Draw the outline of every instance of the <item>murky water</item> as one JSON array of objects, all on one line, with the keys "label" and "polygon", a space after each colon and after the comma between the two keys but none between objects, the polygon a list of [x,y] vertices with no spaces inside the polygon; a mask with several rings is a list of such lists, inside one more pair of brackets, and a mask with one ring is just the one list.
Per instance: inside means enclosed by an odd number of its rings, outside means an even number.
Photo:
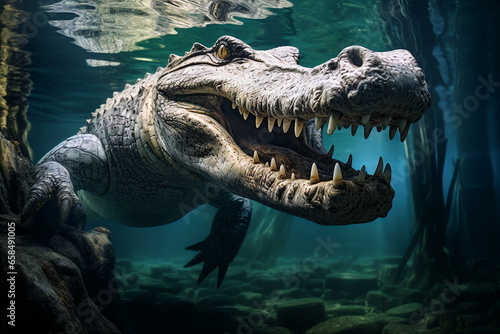
[{"label": "murky water", "polygon": [[[388,138],[388,131],[374,132],[366,141],[361,130],[353,137],[349,130],[336,131],[333,136],[325,136],[325,147],[335,144],[334,158],[344,161],[352,154],[355,169],[365,165],[370,173],[374,172],[379,156],[392,165],[395,196],[392,209],[387,217],[362,225],[325,227],[271,210],[255,203],[254,228],[273,219],[284,226],[274,227],[273,238],[280,238],[271,255],[251,260],[259,244],[257,233],[244,243],[229,280],[246,283],[251,279],[257,288],[244,290],[267,296],[275,288],[289,290],[283,274],[292,269],[299,273],[300,294],[287,293],[288,298],[316,297],[328,302],[349,299],[355,304],[365,304],[360,296],[348,289],[344,297],[339,291],[328,294],[318,282],[334,272],[357,272],[363,275],[378,275],[380,285],[381,265],[398,263],[411,241],[416,224],[421,220],[424,205],[427,219],[433,220],[433,204],[419,199],[418,184],[446,201],[448,194],[455,196],[448,207],[447,245],[458,252],[461,258],[471,258],[473,253],[482,256],[499,256],[500,176],[495,168],[500,162],[499,94],[498,43],[495,38],[500,6],[493,4],[477,9],[472,1],[429,1],[424,5],[409,1],[370,0],[360,1],[239,0],[235,1],[64,1],[28,8],[34,12],[25,31],[23,48],[31,53],[31,64],[27,67],[32,86],[27,117],[32,126],[27,136],[35,161],[62,140],[76,133],[93,111],[117,90],[166,64],[170,53],[182,55],[195,41],[210,46],[222,35],[231,35],[241,39],[256,49],[265,49],[290,44],[301,49],[301,65],[312,67],[334,57],[346,46],[358,44],[379,52],[400,47],[410,49],[425,72],[433,94],[433,108],[426,117],[427,128],[412,128],[408,145]],[[182,280],[176,292],[166,291],[198,302],[212,293],[213,281],[206,281],[199,290],[196,281],[198,271],[180,268],[194,255],[183,248],[203,239],[208,234],[214,209],[202,207],[174,224],[147,229],[128,228],[105,220],[89,222],[88,226],[106,226],[112,231],[115,250],[122,276],[140,275],[155,280],[147,275],[151,268],[159,268]],[[323,263],[309,262],[320,242],[327,239],[337,246]],[[230,299],[231,293],[221,294],[225,297],[215,303],[213,299],[200,308],[237,304],[253,307],[248,301]],[[147,299],[149,291],[147,284],[125,291],[125,300]],[[422,157],[436,156],[434,163],[442,165],[440,176],[436,178],[434,166],[428,166]],[[259,275],[275,275],[276,281],[255,282]],[[130,323],[131,333],[147,333],[140,329],[140,321]],[[161,333],[161,326],[153,322],[150,333]],[[459,160],[461,171],[455,184],[453,176]],[[433,145],[446,142],[446,152]],[[265,260],[273,264],[268,270],[263,268]],[[331,278],[324,283],[334,291]],[[435,133],[434,129],[442,129],[442,137]],[[5,92],[7,104],[12,93]],[[264,313],[265,322],[273,318]],[[193,319],[204,319],[205,315]]]},{"label": "murky water", "polygon": [[[35,160],[63,139],[75,133],[94,109],[127,83],[131,83],[148,72],[154,72],[158,66],[165,66],[170,53],[183,54],[195,41],[211,46],[219,36],[227,34],[240,38],[257,49],[265,49],[283,45],[292,45],[301,49],[301,65],[313,67],[335,56],[347,45],[359,44],[375,50],[386,50],[380,19],[376,17],[376,4],[372,2],[361,3],[344,1],[329,3],[306,2],[293,4],[286,1],[252,2],[230,5],[225,16],[218,19],[203,11],[210,7],[208,2],[180,2],[186,6],[165,5],[159,9],[151,3],[151,8],[132,2],[109,4],[76,5],[65,1],[44,8],[49,21],[30,42],[33,53],[32,77],[35,82],[30,99],[29,119],[33,125],[29,136],[35,155]],[[399,177],[394,184],[397,194],[394,207],[388,218],[362,226],[337,227],[333,232],[337,240],[348,241],[355,253],[398,253],[403,250],[409,237],[412,213],[408,195],[408,180]],[[208,226],[192,226],[181,222],[173,226],[160,227],[153,230],[130,231],[119,226],[113,226],[114,234],[124,233],[124,239],[116,237],[115,246],[118,254],[143,256],[178,254],[179,250],[208,231]],[[364,140],[362,130],[353,138],[348,129],[325,137],[325,147],[335,144],[335,158],[345,161],[351,153],[358,169],[364,164],[373,173],[380,155],[393,165],[405,167],[404,144],[389,140],[386,132],[372,134],[369,140]],[[301,255],[302,248],[296,246],[299,238],[301,245],[314,244],[315,236],[324,234],[326,229],[289,216],[294,223],[283,256]],[[401,215],[407,223],[400,223]],[[179,238],[179,232],[187,238]]]}]

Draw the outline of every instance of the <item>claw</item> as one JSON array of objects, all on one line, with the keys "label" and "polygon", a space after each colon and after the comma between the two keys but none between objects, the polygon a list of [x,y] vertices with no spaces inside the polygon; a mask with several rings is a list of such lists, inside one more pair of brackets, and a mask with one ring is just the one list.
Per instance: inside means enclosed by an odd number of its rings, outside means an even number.
[{"label": "claw", "polygon": [[36,213],[53,195],[58,201],[60,216],[60,223],[64,225],[75,210],[81,210],[80,203],[78,198],[74,191],[73,185],[68,171],[61,165],[54,161],[50,161],[37,166],[37,175],[38,181],[31,187],[25,204],[20,217],[22,222],[25,222],[28,218]]},{"label": "claw", "polygon": [[204,241],[202,241],[192,245],[185,248],[186,250],[201,251],[203,249]]},{"label": "claw", "polygon": [[[199,253],[190,261],[184,265],[184,268],[188,268],[203,262],[204,260],[202,254],[203,253]],[[187,247],[186,249],[188,249]]]},{"label": "claw", "polygon": [[230,264],[220,264],[218,270],[217,285],[217,289],[220,287],[224,279],[228,269],[229,265]]},{"label": "claw", "polygon": [[65,224],[66,223],[70,213],[70,211],[72,207],[72,201],[66,197],[59,202],[60,216],[60,222],[61,224]]},{"label": "claw", "polygon": [[215,263],[209,262],[205,262],[197,282],[199,284],[203,282],[204,280],[217,266]]},{"label": "claw", "polygon": [[23,223],[37,211],[38,209],[37,201],[34,198],[30,197],[26,200],[26,202],[24,206],[20,215],[20,222]]}]

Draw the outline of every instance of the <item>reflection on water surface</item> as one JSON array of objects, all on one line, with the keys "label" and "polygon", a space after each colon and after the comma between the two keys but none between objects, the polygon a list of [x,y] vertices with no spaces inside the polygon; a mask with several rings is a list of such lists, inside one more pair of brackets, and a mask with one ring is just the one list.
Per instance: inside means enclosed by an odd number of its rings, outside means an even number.
[{"label": "reflection on water surface", "polygon": [[169,34],[177,34],[176,28],[204,27],[210,24],[242,24],[235,17],[251,19],[263,19],[273,14],[266,8],[279,8],[292,7],[291,3],[285,0],[244,0],[228,1],[196,0],[190,1],[176,0],[162,1],[154,0],[146,1],[134,0],[109,2],[104,0],[84,1],[63,0],[57,3],[46,6],[46,10],[52,14],[75,14],[73,19],[59,19],[54,15],[50,24],[58,28],[60,33],[74,39],[75,43],[86,50],[97,53],[118,53],[124,51],[130,51],[139,49],[138,42],[151,38]]}]

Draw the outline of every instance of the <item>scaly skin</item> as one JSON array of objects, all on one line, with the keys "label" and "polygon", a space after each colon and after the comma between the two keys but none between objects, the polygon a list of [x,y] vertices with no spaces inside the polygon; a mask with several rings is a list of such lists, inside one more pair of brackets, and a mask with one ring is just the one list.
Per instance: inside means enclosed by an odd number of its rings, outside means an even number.
[{"label": "scaly skin", "polygon": [[354,133],[359,125],[364,125],[366,138],[374,126],[380,129],[388,128],[391,140],[398,127],[403,141],[411,123],[418,120],[430,104],[430,96],[422,72],[409,52],[402,50],[379,53],[357,46],[346,48],[336,57],[312,69],[298,66],[299,53],[295,47],[283,47],[259,52],[234,37],[223,36],[210,49],[196,43],[184,57],[172,55],[167,66],[117,93],[96,111],[79,134],[66,140],[52,150],[39,162],[36,183],[29,194],[23,217],[28,217],[55,193],[61,206],[61,219],[65,220],[70,209],[80,203],[103,217],[131,226],[152,226],[174,222],[199,205],[207,203],[218,208],[210,234],[204,241],[188,248],[200,252],[187,266],[205,262],[199,282],[219,266],[218,285],[222,282],[228,266],[238,251],[246,233],[251,215],[250,199],[319,224],[334,225],[368,222],[387,215],[395,192],[390,186],[390,165],[384,167],[381,159],[374,175],[352,168],[352,160],[344,163],[335,159],[323,149],[321,128],[327,123],[327,133],[331,134],[336,128],[350,127]]}]

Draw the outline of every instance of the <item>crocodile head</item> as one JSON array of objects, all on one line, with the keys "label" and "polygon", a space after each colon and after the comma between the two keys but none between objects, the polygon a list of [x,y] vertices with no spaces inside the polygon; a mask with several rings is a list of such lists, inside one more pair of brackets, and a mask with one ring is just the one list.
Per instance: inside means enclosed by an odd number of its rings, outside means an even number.
[{"label": "crocodile head", "polygon": [[187,178],[201,179],[205,182],[279,210],[325,225],[334,225],[368,222],[387,215],[395,192],[390,185],[391,170],[389,165],[384,166],[381,159],[373,174],[368,174],[363,166],[359,171],[352,167],[352,161],[343,162],[335,159],[322,146],[322,131],[325,125],[329,136],[338,128],[350,128],[353,133],[362,125],[366,139],[374,128],[379,131],[387,128],[391,140],[399,129],[401,140],[405,139],[411,123],[416,122],[430,105],[430,95],[421,69],[408,51],[375,52],[359,46],[346,47],[338,56],[313,68],[298,66],[299,50],[293,47],[280,47],[264,51],[255,50],[240,40],[224,35],[210,48],[197,43],[183,57],[171,55],[168,66],[159,73],[156,86],[155,108],[162,130],[161,146]]}]

